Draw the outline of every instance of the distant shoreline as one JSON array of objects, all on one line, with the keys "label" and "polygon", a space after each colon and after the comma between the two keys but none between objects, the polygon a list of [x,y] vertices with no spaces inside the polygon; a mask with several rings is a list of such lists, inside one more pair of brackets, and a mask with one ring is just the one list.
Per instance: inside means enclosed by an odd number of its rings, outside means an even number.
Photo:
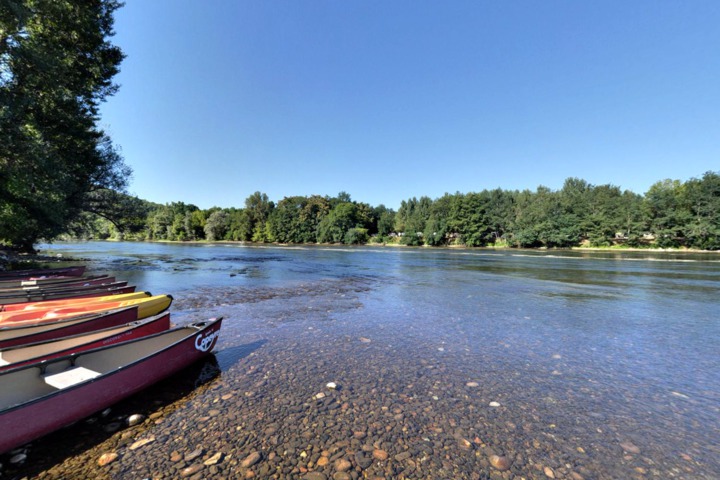
[{"label": "distant shoreline", "polygon": [[397,243],[370,243],[350,245],[331,243],[269,243],[245,241],[221,240],[222,241],[192,240],[183,241],[175,240],[144,240],[140,241],[134,240],[97,239],[93,240],[73,240],[61,242],[86,241],[117,242],[124,241],[142,243],[198,244],[265,246],[294,247],[301,246],[334,247],[382,247],[438,250],[447,249],[526,251],[550,252],[555,251],[601,252],[656,253],[681,253],[704,254],[720,254],[720,250],[705,250],[685,248],[670,248],[604,247],[569,247],[565,248],[553,247],[519,248],[508,246],[487,246],[477,247],[461,245],[429,246],[430,245],[414,246],[404,245]]}]

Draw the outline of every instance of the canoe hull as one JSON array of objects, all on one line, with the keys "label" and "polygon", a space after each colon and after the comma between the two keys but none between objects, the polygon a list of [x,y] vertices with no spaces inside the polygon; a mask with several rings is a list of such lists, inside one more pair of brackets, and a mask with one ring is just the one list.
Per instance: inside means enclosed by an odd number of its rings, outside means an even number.
[{"label": "canoe hull", "polygon": [[[216,343],[222,321],[218,319],[207,323],[203,328],[175,343],[152,354],[113,371],[42,397],[0,412],[0,423],[3,427],[4,435],[0,436],[0,453],[3,453],[86,417],[146,388],[192,364],[209,353]],[[27,367],[23,369],[16,369],[0,374],[0,384],[10,380],[12,375],[29,370],[40,370],[36,367]],[[134,342],[126,342],[106,349],[130,348]],[[91,355],[99,350],[95,350],[79,354],[80,357]],[[141,342],[157,336],[152,336],[139,340]]]},{"label": "canoe hull", "polygon": [[66,337],[117,326],[129,323],[139,319],[137,306],[105,312],[101,315],[96,314],[77,317],[46,324],[0,328],[0,348],[4,348]]}]

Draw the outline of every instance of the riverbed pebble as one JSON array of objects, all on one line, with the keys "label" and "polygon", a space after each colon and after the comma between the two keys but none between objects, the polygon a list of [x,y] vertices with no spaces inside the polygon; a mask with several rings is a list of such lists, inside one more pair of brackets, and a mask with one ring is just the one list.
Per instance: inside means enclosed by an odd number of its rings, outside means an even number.
[{"label": "riverbed pebble", "polygon": [[115,452],[106,452],[108,453],[104,453],[99,457],[97,462],[100,467],[105,466],[113,462],[118,459],[119,455]]},{"label": "riverbed pebble", "polygon": [[134,415],[130,415],[127,419],[127,424],[130,426],[134,426],[139,424],[144,421],[146,417],[144,415],[140,414],[132,414]]},{"label": "riverbed pebble", "polygon": [[242,460],[241,465],[244,468],[248,468],[258,463],[262,458],[262,456],[260,452],[254,451]]},{"label": "riverbed pebble", "polygon": [[[229,479],[256,478],[282,480],[309,478],[341,480],[416,478],[504,480],[549,478],[548,470],[558,479],[627,478],[709,478],[720,469],[718,460],[707,453],[705,436],[686,442],[674,457],[664,455],[662,431],[672,432],[690,402],[668,395],[666,388],[657,393],[674,415],[654,416],[627,400],[651,394],[643,390],[624,392],[621,399],[601,371],[584,372],[575,365],[552,359],[554,338],[535,345],[519,345],[509,338],[501,344],[474,344],[460,333],[460,323],[452,333],[438,328],[431,338],[406,325],[402,328],[390,321],[364,325],[364,306],[353,289],[381,288],[370,280],[360,279],[320,286],[313,284],[286,291],[246,289],[210,291],[179,300],[179,321],[202,319],[214,299],[224,296],[228,306],[211,313],[228,317],[214,357],[114,406],[112,414],[92,425],[81,422],[37,441],[27,451],[30,461],[15,466],[3,455],[3,478],[30,478],[37,479],[130,477],[140,479]],[[102,428],[109,422],[127,422],[133,414],[164,420],[159,424],[141,421],[130,428],[113,432]],[[122,456],[103,468],[98,464],[101,454],[116,451]],[[409,310],[388,313],[389,318],[404,318],[417,313]],[[141,440],[153,437],[157,440],[130,451]],[[529,362],[516,362],[521,347]],[[559,378],[547,374],[556,368],[566,373]],[[441,341],[447,350],[441,355],[434,350]],[[347,295],[338,303],[336,293],[338,289]],[[650,424],[654,435],[643,436]],[[344,388],[329,388],[332,382]]]}]

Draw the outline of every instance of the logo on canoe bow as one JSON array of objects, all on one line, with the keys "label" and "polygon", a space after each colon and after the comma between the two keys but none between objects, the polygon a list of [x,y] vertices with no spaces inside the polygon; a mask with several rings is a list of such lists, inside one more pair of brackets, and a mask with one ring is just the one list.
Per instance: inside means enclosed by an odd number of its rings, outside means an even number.
[{"label": "logo on canoe bow", "polygon": [[195,348],[200,351],[205,352],[209,351],[212,347],[216,339],[219,335],[219,330],[216,330],[202,334],[197,335],[195,342]]}]

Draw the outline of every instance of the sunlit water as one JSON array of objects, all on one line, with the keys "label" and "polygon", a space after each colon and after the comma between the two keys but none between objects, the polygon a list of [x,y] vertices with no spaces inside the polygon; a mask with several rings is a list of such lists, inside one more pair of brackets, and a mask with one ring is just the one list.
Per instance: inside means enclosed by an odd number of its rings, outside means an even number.
[{"label": "sunlit water", "polygon": [[[397,395],[415,400],[424,413],[434,409],[441,412],[419,428],[418,438],[432,442],[431,435],[468,435],[476,454],[452,466],[452,448],[435,440],[437,461],[429,459],[428,477],[441,478],[443,474],[471,478],[475,471],[506,478],[542,478],[548,465],[557,478],[645,478],[720,478],[720,255],[652,253],[601,253],[380,248],[262,247],[237,245],[118,243],[43,244],[42,253],[82,259],[92,273],[110,273],[155,294],[168,293],[174,295],[173,318],[177,324],[220,314],[226,318],[216,355],[222,371],[224,389],[239,388],[254,361],[259,366],[311,363],[309,378],[317,377],[317,384],[306,386],[309,396],[337,377],[358,396]],[[516,456],[512,471],[500,473],[487,466],[485,451]],[[260,392],[249,405],[239,400],[234,409],[264,408],[273,401]],[[264,345],[254,356],[240,358],[234,348],[254,341]],[[425,478],[419,467],[403,474],[409,478]],[[448,454],[442,459],[436,445],[443,445]],[[269,425],[283,420],[266,418]]]}]

